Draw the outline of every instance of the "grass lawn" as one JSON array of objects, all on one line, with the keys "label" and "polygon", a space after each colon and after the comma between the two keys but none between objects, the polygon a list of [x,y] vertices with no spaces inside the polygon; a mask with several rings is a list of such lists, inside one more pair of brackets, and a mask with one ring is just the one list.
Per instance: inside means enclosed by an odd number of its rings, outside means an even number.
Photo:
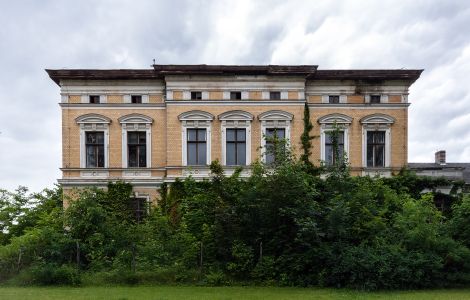
[{"label": "grass lawn", "polygon": [[282,299],[294,300],[299,299],[398,299],[402,300],[409,299],[421,299],[425,300],[442,299],[458,300],[463,299],[470,299],[470,289],[454,290],[401,291],[395,292],[363,292],[347,290],[314,288],[289,288],[267,287],[205,287],[183,286],[141,286],[135,287],[114,286],[110,287],[81,287],[77,288],[65,287],[0,287],[0,300],[19,299],[121,299],[169,299],[215,299],[219,300],[240,299],[267,299],[271,300]]}]

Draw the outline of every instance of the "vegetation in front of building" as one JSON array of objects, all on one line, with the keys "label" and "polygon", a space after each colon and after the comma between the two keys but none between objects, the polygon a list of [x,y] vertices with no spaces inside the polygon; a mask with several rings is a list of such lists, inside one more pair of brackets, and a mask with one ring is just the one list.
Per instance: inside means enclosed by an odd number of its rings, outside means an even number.
[{"label": "vegetation in front of building", "polygon": [[[446,180],[419,177],[405,170],[392,178],[351,177],[347,165],[347,159],[339,159],[331,166],[315,167],[304,157],[297,159],[281,144],[283,151],[276,151],[275,164],[254,163],[249,178],[241,178],[241,168],[230,176],[225,176],[221,165],[215,160],[211,165],[212,178],[199,182],[191,177],[160,187],[161,198],[156,207],[149,207],[145,218],[136,217],[132,202],[132,186],[123,182],[109,183],[107,190],[94,188],[84,189],[64,212],[62,205],[62,190],[58,188],[30,196],[23,187],[12,193],[2,190],[0,196],[0,282],[19,285],[88,284],[186,283],[208,285],[252,284],[265,285],[347,287],[362,289],[387,289],[430,288],[469,285],[470,278],[470,197],[460,194],[461,186]],[[444,195],[434,192],[422,193],[425,188],[432,191],[443,185],[455,185],[452,194]]]}]

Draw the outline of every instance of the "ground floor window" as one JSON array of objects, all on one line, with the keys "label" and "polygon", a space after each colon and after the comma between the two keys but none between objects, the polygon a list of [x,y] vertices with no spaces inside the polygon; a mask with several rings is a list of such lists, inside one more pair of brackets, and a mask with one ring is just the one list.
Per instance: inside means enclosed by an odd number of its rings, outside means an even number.
[{"label": "ground floor window", "polygon": [[147,216],[148,210],[148,205],[147,198],[143,197],[132,197],[134,198],[130,198],[130,207],[133,214],[134,220],[139,223]]}]

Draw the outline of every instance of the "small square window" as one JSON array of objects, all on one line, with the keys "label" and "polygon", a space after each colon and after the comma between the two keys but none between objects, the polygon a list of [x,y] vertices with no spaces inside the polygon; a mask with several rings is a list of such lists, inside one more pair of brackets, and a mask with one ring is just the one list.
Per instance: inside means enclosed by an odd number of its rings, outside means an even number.
[{"label": "small square window", "polygon": [[140,95],[132,95],[131,98],[131,103],[136,103],[134,104],[141,103],[142,103],[142,96]]},{"label": "small square window", "polygon": [[202,100],[202,92],[198,91],[192,91],[191,94],[191,100]]},{"label": "small square window", "polygon": [[89,103],[94,104],[99,104],[100,102],[100,96],[98,95],[89,95]]},{"label": "small square window", "polygon": [[273,100],[280,100],[281,98],[281,93],[278,91],[274,91],[270,92],[270,99]]},{"label": "small square window", "polygon": [[340,98],[339,95],[330,95],[329,98],[329,103],[333,104],[337,104],[340,103],[339,98]]},{"label": "small square window", "polygon": [[230,91],[230,99],[233,100],[241,100],[241,92],[236,91],[232,91],[231,93]]},{"label": "small square window", "polygon": [[381,103],[381,95],[370,95],[370,103]]}]

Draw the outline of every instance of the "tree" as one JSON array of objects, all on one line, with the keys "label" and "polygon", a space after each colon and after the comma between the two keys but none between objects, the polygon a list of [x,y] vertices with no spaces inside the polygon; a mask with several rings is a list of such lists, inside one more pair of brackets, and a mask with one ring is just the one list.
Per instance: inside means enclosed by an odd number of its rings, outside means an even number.
[{"label": "tree", "polygon": [[304,116],[303,118],[304,128],[303,132],[301,136],[301,140],[303,153],[301,156],[301,160],[305,165],[310,166],[313,164],[310,162],[309,157],[311,154],[311,146],[312,148],[311,140],[315,138],[314,137],[310,135],[311,130],[312,132],[313,126],[310,120],[310,113],[309,108],[307,103],[305,103],[304,110]]}]

